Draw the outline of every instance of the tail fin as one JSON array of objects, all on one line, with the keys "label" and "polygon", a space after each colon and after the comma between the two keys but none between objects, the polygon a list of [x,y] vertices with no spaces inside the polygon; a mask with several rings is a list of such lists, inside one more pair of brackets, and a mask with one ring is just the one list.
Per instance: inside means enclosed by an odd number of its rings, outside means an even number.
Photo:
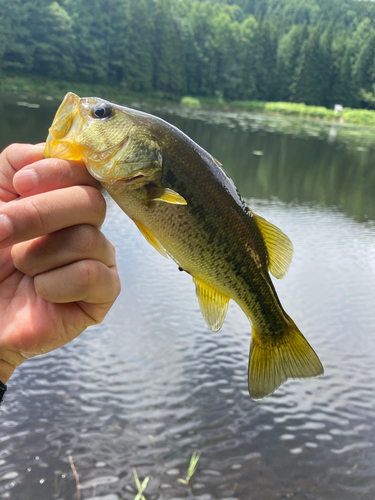
[{"label": "tail fin", "polygon": [[252,399],[257,400],[262,399],[271,394],[284,382],[290,378],[300,378],[305,379],[319,376],[324,374],[323,367],[318,357],[307,341],[292,320],[289,317],[290,326],[286,335],[278,342],[268,342],[259,336],[254,327],[252,327],[252,342],[250,354],[248,380],[249,386],[249,391]]}]

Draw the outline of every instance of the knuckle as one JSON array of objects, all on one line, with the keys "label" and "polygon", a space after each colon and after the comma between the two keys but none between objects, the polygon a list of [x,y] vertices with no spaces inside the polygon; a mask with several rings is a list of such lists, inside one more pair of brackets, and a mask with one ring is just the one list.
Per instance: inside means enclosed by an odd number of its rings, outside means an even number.
[{"label": "knuckle", "polygon": [[89,190],[91,199],[96,211],[97,215],[104,219],[104,218],[106,214],[106,202],[103,195],[96,188],[90,187]]},{"label": "knuckle", "polygon": [[49,168],[54,171],[55,171],[55,174],[64,175],[64,174],[66,170],[66,161],[58,158],[48,158],[47,160],[49,163]]},{"label": "knuckle", "polygon": [[43,274],[40,274],[34,277],[34,284],[35,290],[38,295],[43,298],[46,298],[50,296],[51,292],[50,282],[48,278],[48,273],[47,276]]},{"label": "knuckle", "polygon": [[114,245],[113,244],[113,243],[106,239],[107,251],[107,255],[108,255],[106,264],[107,262],[108,267],[112,268],[116,268],[116,250]]},{"label": "knuckle", "polygon": [[40,261],[37,257],[37,251],[39,247],[43,248],[43,243],[44,243],[42,238],[38,238],[38,239],[30,241],[21,242],[13,245],[11,251],[11,255],[14,267],[25,274],[29,276],[36,276],[40,270]]},{"label": "knuckle", "polygon": [[21,243],[12,246],[11,253],[11,255],[14,267],[20,271],[26,274],[27,274],[27,257],[25,254],[24,247],[25,245]]},{"label": "knuckle", "polygon": [[114,293],[114,299],[115,301],[120,294],[121,292],[121,283],[120,278],[116,269],[116,273],[114,279],[114,285],[113,289]]},{"label": "knuckle", "polygon": [[79,200],[80,205],[85,208],[85,212],[90,214],[89,218],[95,226],[99,226],[103,223],[106,213],[106,203],[104,198],[102,194],[95,187],[89,186],[76,186],[76,195]]},{"label": "knuckle", "polygon": [[42,211],[36,200],[32,197],[31,197],[27,199],[30,206],[32,215],[32,219],[27,222],[32,222],[33,226],[40,228],[44,228],[47,224],[46,216],[44,211]]},{"label": "knuckle", "polygon": [[95,249],[97,245],[97,232],[93,226],[89,225],[80,225],[74,236],[74,241],[75,249],[79,255],[90,255]]},{"label": "knuckle", "polygon": [[113,304],[119,295],[121,291],[121,282],[116,267],[108,269],[107,267],[108,272],[107,277],[105,281],[107,292],[106,296],[108,297],[108,303]]},{"label": "knuckle", "polygon": [[17,143],[12,143],[4,149],[3,154],[6,156],[8,156],[8,154],[12,155],[12,153],[18,150],[21,144]]},{"label": "knuckle", "polygon": [[91,292],[96,286],[98,282],[98,267],[96,261],[88,260],[79,262],[79,271],[78,278],[82,287],[90,291]]},{"label": "knuckle", "polygon": [[17,143],[13,143],[5,148],[1,154],[1,158],[2,157],[4,162],[9,165],[12,166],[13,162],[13,159],[19,156],[19,151],[21,144]]},{"label": "knuckle", "polygon": [[14,153],[18,153],[20,148],[27,146],[27,144],[21,143],[13,143],[11,144],[5,148],[4,152],[12,154]]}]

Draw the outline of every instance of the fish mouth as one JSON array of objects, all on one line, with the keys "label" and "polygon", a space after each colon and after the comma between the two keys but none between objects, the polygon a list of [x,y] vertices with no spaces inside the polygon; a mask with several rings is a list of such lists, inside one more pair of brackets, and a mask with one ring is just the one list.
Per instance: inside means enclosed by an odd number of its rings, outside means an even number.
[{"label": "fish mouth", "polygon": [[49,130],[49,134],[46,141],[46,145],[44,155],[45,158],[52,157],[57,157],[62,159],[77,160],[82,160],[82,153],[78,147],[67,137],[71,132],[76,120],[75,120],[79,112],[80,97],[75,94],[70,92],[65,97],[57,111],[52,124]]},{"label": "fish mouth", "polygon": [[127,184],[134,181],[138,179],[141,179],[145,177],[145,175],[143,174],[139,174],[128,178],[123,179],[123,183],[124,182]]}]

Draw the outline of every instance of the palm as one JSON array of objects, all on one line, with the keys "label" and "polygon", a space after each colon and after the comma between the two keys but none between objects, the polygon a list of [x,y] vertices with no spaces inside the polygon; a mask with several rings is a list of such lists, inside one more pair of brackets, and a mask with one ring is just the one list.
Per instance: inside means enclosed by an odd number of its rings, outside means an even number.
[{"label": "palm", "polygon": [[[24,357],[28,357],[50,351],[70,341],[89,325],[95,322],[87,315],[77,303],[63,304],[56,304],[43,299],[37,295],[34,285],[34,278],[29,276],[14,268],[10,253],[10,248],[0,250],[0,259],[2,272],[0,278],[0,331],[3,338],[3,344],[12,350],[20,351]],[[9,272],[4,273],[5,269]]]}]

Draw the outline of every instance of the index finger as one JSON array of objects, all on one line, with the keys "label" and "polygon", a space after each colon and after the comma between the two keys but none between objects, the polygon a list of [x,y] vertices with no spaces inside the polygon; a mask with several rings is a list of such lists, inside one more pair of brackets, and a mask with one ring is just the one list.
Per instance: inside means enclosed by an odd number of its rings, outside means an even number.
[{"label": "index finger", "polygon": [[13,178],[16,172],[24,167],[37,161],[43,158],[44,144],[39,144],[35,145],[29,144],[12,144],[5,149],[0,155],[0,201],[7,202],[15,199],[18,195],[13,185]]},{"label": "index finger", "polygon": [[55,158],[45,158],[22,169],[15,174],[13,182],[14,188],[21,196],[25,197],[76,185],[84,185],[94,187],[101,190],[101,184],[90,175],[83,162],[72,161]]}]

